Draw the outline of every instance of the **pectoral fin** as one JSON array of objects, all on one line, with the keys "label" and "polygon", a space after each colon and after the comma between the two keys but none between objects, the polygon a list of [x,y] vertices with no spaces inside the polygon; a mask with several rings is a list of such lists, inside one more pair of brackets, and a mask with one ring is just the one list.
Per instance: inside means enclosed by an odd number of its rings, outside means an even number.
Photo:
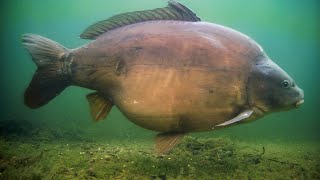
[{"label": "pectoral fin", "polygon": [[98,121],[104,119],[110,111],[113,105],[113,104],[100,93],[99,92],[96,92],[89,94],[86,96],[90,106],[91,114],[92,117],[94,121]]},{"label": "pectoral fin", "polygon": [[185,133],[159,133],[155,138],[155,150],[156,154],[167,154],[178,144],[179,144],[185,135]]},{"label": "pectoral fin", "polygon": [[253,110],[248,110],[244,111],[234,118],[221,124],[215,126],[224,126],[232,124],[240,121],[249,117],[250,117],[250,116],[253,112]]}]

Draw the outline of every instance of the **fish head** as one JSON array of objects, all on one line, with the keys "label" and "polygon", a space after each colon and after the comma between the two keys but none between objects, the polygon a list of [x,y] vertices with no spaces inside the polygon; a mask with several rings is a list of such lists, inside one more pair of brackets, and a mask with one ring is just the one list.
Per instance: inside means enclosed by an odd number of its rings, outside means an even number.
[{"label": "fish head", "polygon": [[248,86],[249,93],[248,93],[250,104],[257,108],[263,112],[267,112],[282,111],[289,110],[298,107],[302,105],[304,101],[304,92],[288,74],[283,70],[275,63],[266,56],[264,56],[256,62],[254,69],[250,75],[249,79]]}]

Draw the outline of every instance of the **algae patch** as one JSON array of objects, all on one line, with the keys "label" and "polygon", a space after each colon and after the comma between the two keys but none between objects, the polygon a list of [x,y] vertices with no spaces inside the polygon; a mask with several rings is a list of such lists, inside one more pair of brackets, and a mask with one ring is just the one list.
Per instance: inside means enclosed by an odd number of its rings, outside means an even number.
[{"label": "algae patch", "polygon": [[231,140],[227,137],[207,138],[202,137],[186,136],[183,140],[168,156],[158,156],[153,153],[152,141],[134,141],[125,138],[110,140],[94,140],[85,137],[91,137],[79,131],[71,133],[67,131],[41,128],[21,122],[10,121],[0,124],[1,133],[0,138],[0,179],[262,179],[320,179],[320,166],[319,143],[296,142],[297,144],[265,142],[261,141],[257,143]]},{"label": "algae patch", "polygon": [[[12,140],[2,137],[0,141],[0,179],[200,179],[258,179],[262,178],[271,179],[319,179],[320,156],[317,152],[319,146],[304,146],[301,150],[301,144],[295,145],[282,145],[264,143],[264,146],[241,142],[241,143],[233,141],[227,138],[195,138],[191,136],[187,136],[169,155],[163,156],[157,156],[152,153],[152,147],[150,142],[146,142],[134,143],[127,141],[102,142],[61,140],[57,141],[27,141]],[[294,149],[299,146],[300,150]]]}]

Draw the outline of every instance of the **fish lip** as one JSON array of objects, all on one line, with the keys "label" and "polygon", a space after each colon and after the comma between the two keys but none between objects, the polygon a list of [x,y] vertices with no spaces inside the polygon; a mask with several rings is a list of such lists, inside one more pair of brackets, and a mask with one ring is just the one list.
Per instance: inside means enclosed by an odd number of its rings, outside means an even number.
[{"label": "fish lip", "polygon": [[301,106],[304,102],[304,99],[300,100],[294,105],[297,107]]}]

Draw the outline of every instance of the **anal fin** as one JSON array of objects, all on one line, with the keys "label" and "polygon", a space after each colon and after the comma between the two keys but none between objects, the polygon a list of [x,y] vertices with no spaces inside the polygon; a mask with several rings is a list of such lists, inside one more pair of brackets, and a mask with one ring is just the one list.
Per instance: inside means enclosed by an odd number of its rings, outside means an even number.
[{"label": "anal fin", "polygon": [[90,94],[89,94],[86,96],[90,106],[91,115],[94,121],[99,121],[105,118],[107,118],[106,117],[110,111],[113,105],[113,104],[100,93],[99,92],[95,92]]},{"label": "anal fin", "polygon": [[160,154],[158,155],[164,154],[168,154],[176,145],[180,143],[185,135],[185,133],[159,133],[155,138],[155,150],[156,154]]}]

